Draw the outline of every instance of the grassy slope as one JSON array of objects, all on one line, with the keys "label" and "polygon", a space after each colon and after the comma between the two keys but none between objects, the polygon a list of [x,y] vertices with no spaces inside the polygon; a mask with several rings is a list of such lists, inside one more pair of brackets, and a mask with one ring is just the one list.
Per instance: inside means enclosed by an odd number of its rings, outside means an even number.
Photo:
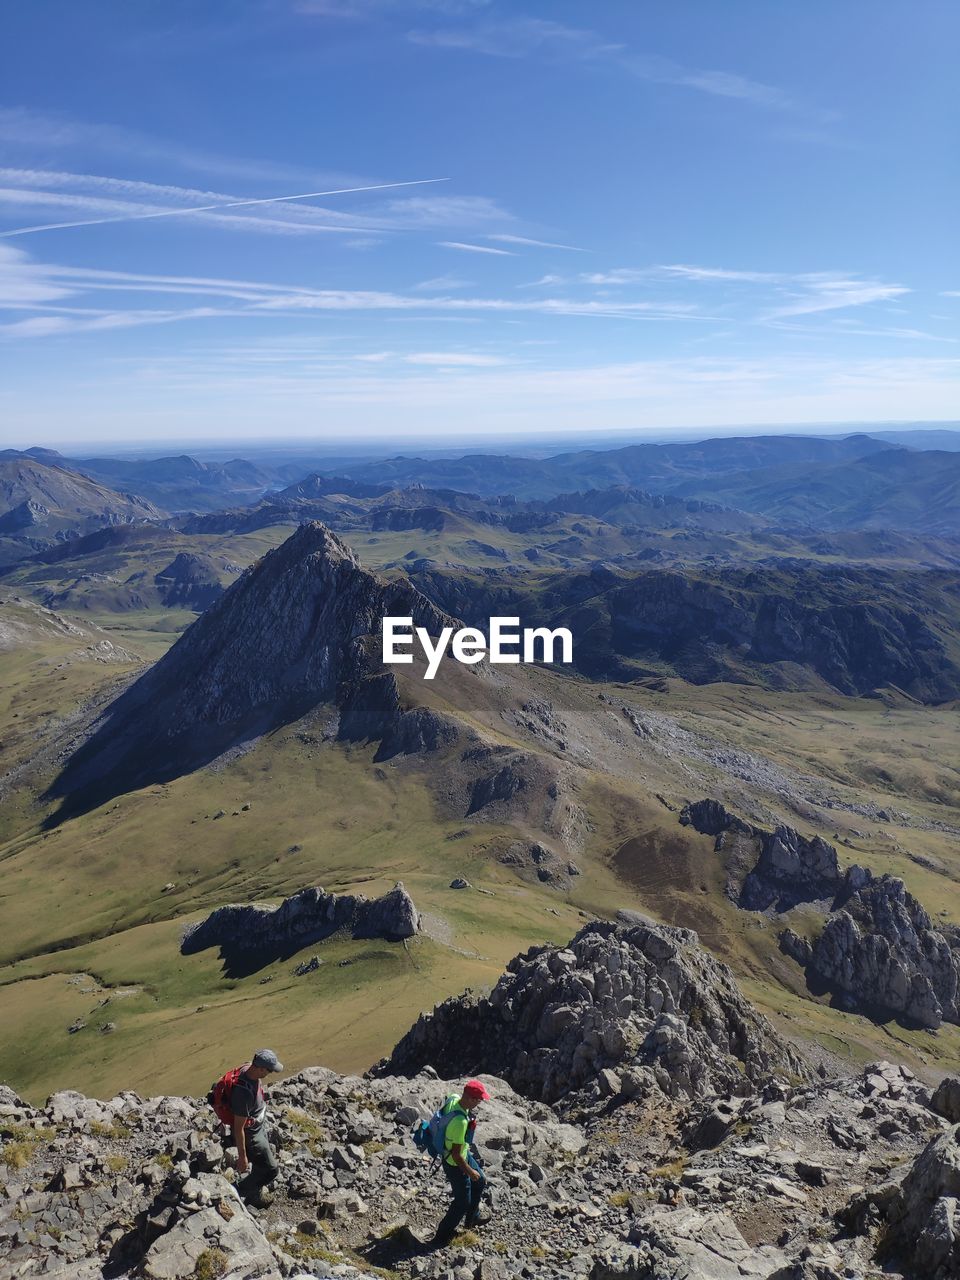
[{"label": "grassy slope", "polygon": [[[374,765],[372,748],[323,743],[320,722],[281,730],[232,762],[115,801],[44,836],[41,810],[21,791],[4,804],[0,840],[0,1022],[16,1030],[0,1043],[0,1075],[34,1098],[68,1085],[101,1094],[120,1088],[201,1091],[225,1063],[241,1059],[255,1041],[273,1043],[291,1068],[318,1061],[360,1070],[387,1050],[422,1008],[465,987],[491,985],[509,957],[533,942],[567,939],[588,914],[610,914],[625,904],[700,930],[705,942],[733,965],[751,997],[790,1031],[858,1058],[893,1055],[933,1069],[960,1051],[958,1028],[932,1035],[879,1026],[808,999],[799,972],[776,951],[776,926],[726,904],[712,841],[681,828],[655,792],[672,802],[715,793],[746,815],[759,810],[850,841],[841,856],[899,874],[931,909],[960,920],[960,849],[951,835],[805,805],[798,811],[756,785],[731,779],[720,766],[685,764],[681,753],[626,735],[625,746],[591,735],[607,719],[620,730],[619,704],[673,716],[688,731],[712,734],[794,771],[828,779],[841,799],[871,801],[910,812],[915,822],[957,822],[960,793],[955,709],[778,693],[739,686],[606,686],[610,706],[598,717],[597,688],[538,670],[529,689],[559,707],[584,738],[577,797],[593,821],[570,900],[543,886],[520,883],[489,854],[506,829],[476,823],[462,839],[463,818],[437,814],[427,785],[436,763]],[[291,959],[240,980],[226,979],[215,953],[181,958],[177,947],[181,925],[226,900],[277,899],[309,883],[374,894],[402,877],[420,907],[443,925],[409,948],[337,940],[316,948],[326,962],[317,973],[294,979]],[[75,643],[45,638],[32,649],[0,653],[0,724],[6,769],[96,688],[123,678],[133,669],[77,658]],[[457,677],[421,691],[494,738],[531,745],[518,735],[489,688]],[[157,614],[112,618],[114,640],[155,659],[174,637]],[[493,895],[450,891],[449,880],[460,873]],[[138,989],[122,997],[70,979],[88,973],[105,986]],[[614,856],[630,840],[639,852],[629,867]],[[909,853],[938,860],[942,872],[916,864]],[[79,1016],[89,1025],[72,1037],[66,1028]],[[118,1028],[107,1037],[95,1029],[109,1020]]]}]

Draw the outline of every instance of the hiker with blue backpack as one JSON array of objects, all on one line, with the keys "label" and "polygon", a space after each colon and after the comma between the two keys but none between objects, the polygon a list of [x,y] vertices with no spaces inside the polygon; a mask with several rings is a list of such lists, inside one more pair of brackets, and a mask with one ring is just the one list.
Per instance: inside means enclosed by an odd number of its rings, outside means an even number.
[{"label": "hiker with blue backpack", "polygon": [[479,1080],[471,1079],[465,1084],[460,1096],[450,1094],[425,1128],[426,1149],[442,1159],[443,1168],[452,1192],[452,1202],[428,1247],[440,1248],[450,1243],[461,1221],[469,1229],[478,1224],[481,1200],[487,1186],[474,1145],[476,1119],[472,1114],[482,1102],[490,1098],[489,1092]]}]

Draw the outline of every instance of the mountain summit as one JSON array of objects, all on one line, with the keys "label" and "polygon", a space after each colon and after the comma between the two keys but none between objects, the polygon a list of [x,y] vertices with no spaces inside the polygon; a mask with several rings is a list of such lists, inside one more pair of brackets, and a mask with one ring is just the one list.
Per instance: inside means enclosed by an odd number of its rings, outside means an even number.
[{"label": "mountain summit", "polygon": [[408,616],[433,635],[451,621],[405,580],[389,582],[362,568],[354,552],[321,523],[303,524],[289,539],[248,569],[182,636],[169,652],[107,708],[87,742],[71,758],[50,791],[72,809],[98,803],[108,795],[150,782],[166,780],[208,762],[225,750],[292,721],[318,705],[346,695],[378,662],[371,642],[385,614]]}]

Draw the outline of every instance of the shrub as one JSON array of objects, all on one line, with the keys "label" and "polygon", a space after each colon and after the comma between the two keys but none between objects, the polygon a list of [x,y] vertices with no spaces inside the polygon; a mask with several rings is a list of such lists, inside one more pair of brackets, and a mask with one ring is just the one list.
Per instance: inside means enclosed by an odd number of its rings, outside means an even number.
[{"label": "shrub", "polygon": [[197,1280],[217,1280],[226,1273],[228,1265],[227,1255],[219,1248],[205,1250],[198,1256],[193,1273]]}]

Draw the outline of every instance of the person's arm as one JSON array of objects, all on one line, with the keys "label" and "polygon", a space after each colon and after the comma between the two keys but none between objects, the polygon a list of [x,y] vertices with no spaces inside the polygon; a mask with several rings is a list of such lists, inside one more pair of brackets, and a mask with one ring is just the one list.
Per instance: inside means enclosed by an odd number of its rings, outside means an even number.
[{"label": "person's arm", "polygon": [[248,1160],[246,1151],[245,1140],[246,1117],[235,1115],[233,1121],[233,1135],[238,1154],[237,1169],[240,1174],[245,1173],[248,1167]]},{"label": "person's arm", "polygon": [[467,1147],[465,1143],[451,1145],[451,1151],[455,1164],[474,1181],[480,1180],[482,1176],[479,1172],[470,1165],[466,1159]]}]

